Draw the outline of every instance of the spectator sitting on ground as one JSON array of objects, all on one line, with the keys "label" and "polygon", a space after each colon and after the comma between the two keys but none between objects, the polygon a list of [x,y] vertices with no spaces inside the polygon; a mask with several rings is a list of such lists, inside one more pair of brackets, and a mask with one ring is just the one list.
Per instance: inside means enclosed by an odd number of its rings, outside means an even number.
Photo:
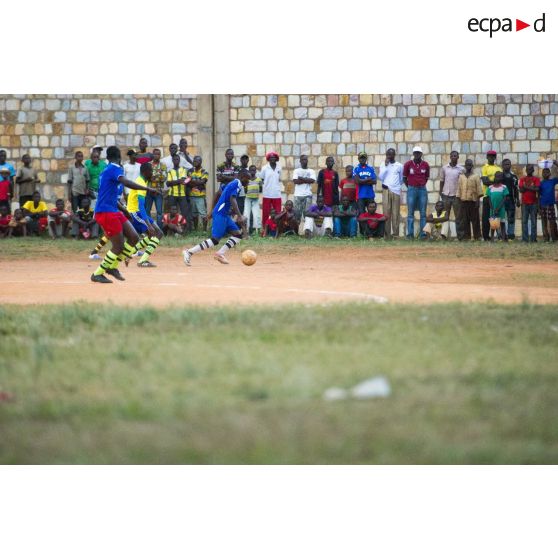
[{"label": "spectator sitting on ground", "polygon": [[278,238],[282,235],[298,235],[298,231],[300,223],[297,219],[295,213],[293,201],[289,200],[285,202],[284,208],[280,213],[276,215],[274,219],[277,225],[277,231],[276,238]]},{"label": "spectator sitting on ground", "polygon": [[13,236],[18,237],[23,236],[23,237],[27,236],[27,221],[23,213],[22,209],[19,208],[14,211],[13,215],[9,224],[8,237],[12,237]]},{"label": "spectator sitting on ground", "polygon": [[332,211],[331,207],[324,204],[324,197],[320,194],[317,198],[316,204],[312,205],[306,212],[304,222],[304,231],[306,238],[311,238],[313,234],[320,237],[326,236],[331,237],[333,226]]},{"label": "spectator sitting on ground", "polygon": [[89,198],[83,198],[81,202],[81,206],[73,216],[72,236],[77,240],[95,238],[98,236],[99,227],[94,218],[94,212],[91,208],[91,202]]},{"label": "spectator sitting on ground", "polygon": [[423,231],[426,235],[427,239],[432,240],[436,240],[441,237],[443,240],[447,240],[449,233],[449,218],[448,213],[445,209],[444,201],[440,200],[435,204],[435,211],[427,215],[426,224],[423,229]]},{"label": "spectator sitting on ground", "polygon": [[275,220],[276,214],[275,209],[272,204],[269,209],[270,213],[265,223],[262,236],[265,237],[276,237],[277,233],[277,224]]},{"label": "spectator sitting on ground", "polygon": [[385,225],[387,220],[386,216],[377,212],[377,206],[376,202],[372,201],[368,203],[366,212],[360,214],[358,218],[358,222],[361,223],[363,235],[369,240],[373,240],[375,238],[384,239]]},{"label": "spectator sitting on ground", "polygon": [[10,213],[10,207],[3,205],[0,208],[0,238],[4,238],[4,237],[8,236],[9,229],[9,225],[12,219],[12,215]]},{"label": "spectator sitting on ground", "polygon": [[341,200],[341,204],[334,207],[333,213],[334,219],[334,235],[336,238],[345,237],[356,237],[357,231],[357,211],[353,207],[350,198],[344,195]]},{"label": "spectator sitting on ground", "polygon": [[27,201],[23,206],[23,213],[26,219],[27,227],[27,233],[32,234],[40,235],[47,229],[47,222],[48,208],[45,202],[41,200],[41,195],[39,191],[35,191],[32,197],[32,201]]},{"label": "spectator sitting on ground", "polygon": [[171,205],[168,213],[163,216],[163,225],[162,229],[164,233],[168,236],[173,235],[176,237],[178,237],[185,234],[186,230],[186,225],[187,223],[185,217],[181,215],[178,211],[178,206],[174,205]]},{"label": "spectator sitting on ground", "polygon": [[64,200],[62,199],[57,199],[55,203],[55,207],[48,212],[48,221],[49,231],[52,238],[55,239],[66,237],[71,219],[71,213],[65,209]]}]

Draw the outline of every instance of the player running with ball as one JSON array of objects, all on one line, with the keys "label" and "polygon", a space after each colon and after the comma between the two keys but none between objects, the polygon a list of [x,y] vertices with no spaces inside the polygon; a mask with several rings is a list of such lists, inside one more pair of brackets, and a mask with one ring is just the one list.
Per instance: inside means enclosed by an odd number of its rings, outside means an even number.
[{"label": "player running with ball", "polygon": [[123,169],[120,165],[121,155],[119,148],[111,145],[107,150],[108,165],[100,175],[98,196],[95,209],[95,218],[104,231],[106,236],[111,240],[112,247],[106,254],[100,265],[91,276],[92,282],[105,283],[113,283],[110,279],[104,275],[106,273],[121,281],[125,280],[117,268],[120,262],[132,256],[138,249],[139,237],[132,224],[120,210],[118,203],[120,184],[133,190],[143,190],[148,191],[154,195],[158,195],[158,191],[152,188],[143,186],[125,178]]},{"label": "player running with ball", "polygon": [[229,263],[225,256],[226,252],[235,246],[241,241],[242,233],[238,226],[231,217],[231,213],[237,216],[239,220],[243,225],[246,221],[239,209],[236,199],[241,190],[241,185],[246,186],[251,178],[248,169],[242,169],[239,173],[239,177],[233,180],[223,187],[221,194],[212,212],[212,223],[211,238],[208,239],[193,247],[183,251],[183,257],[185,265],[190,266],[191,256],[196,253],[218,245],[221,239],[228,233],[230,236],[224,245],[218,250],[214,256],[216,260],[223,264]]}]

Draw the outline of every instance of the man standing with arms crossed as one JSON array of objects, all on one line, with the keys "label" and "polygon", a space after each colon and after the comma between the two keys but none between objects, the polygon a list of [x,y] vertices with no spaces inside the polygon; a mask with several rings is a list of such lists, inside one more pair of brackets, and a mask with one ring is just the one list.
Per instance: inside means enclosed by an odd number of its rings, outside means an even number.
[{"label": "man standing with arms crossed", "polygon": [[395,160],[396,150],[390,147],[386,152],[386,159],[384,164],[380,166],[379,177],[382,183],[382,189],[383,211],[388,217],[385,230],[385,235],[386,239],[398,238],[399,234],[400,218],[400,210],[401,188],[403,184],[403,165]]}]

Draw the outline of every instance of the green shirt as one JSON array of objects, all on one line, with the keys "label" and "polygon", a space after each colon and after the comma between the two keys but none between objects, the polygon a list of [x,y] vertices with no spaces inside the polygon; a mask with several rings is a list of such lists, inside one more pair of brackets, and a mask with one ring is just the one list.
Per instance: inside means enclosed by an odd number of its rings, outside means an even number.
[{"label": "green shirt", "polygon": [[95,165],[94,166],[91,160],[85,161],[85,166],[88,170],[90,178],[89,187],[92,191],[98,192],[99,186],[99,177],[103,170],[108,166],[107,162],[103,160],[99,160],[99,164]]}]

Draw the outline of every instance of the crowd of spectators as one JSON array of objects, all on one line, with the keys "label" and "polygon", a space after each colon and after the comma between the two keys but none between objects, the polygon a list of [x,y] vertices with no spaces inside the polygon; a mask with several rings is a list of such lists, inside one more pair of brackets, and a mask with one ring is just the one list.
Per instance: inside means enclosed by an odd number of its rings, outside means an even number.
[{"label": "crowd of spectators", "polygon": [[[558,162],[542,160],[540,178],[534,165],[527,165],[521,177],[513,173],[511,159],[504,159],[498,164],[496,151],[488,150],[486,163],[476,172],[472,159],[466,159],[461,166],[459,152],[451,151],[447,164],[441,168],[437,200],[432,213],[427,213],[430,167],[420,146],[414,146],[411,160],[401,163],[394,148],[388,148],[383,164],[377,169],[370,165],[365,151],[358,153],[356,165],[345,166],[341,180],[333,157],[327,157],[324,168],[317,171],[308,167],[308,157],[302,154],[292,176],[294,191],[289,200],[282,179],[280,156],[277,152],[267,152],[265,165],[260,169],[250,163],[249,155],[242,155],[237,165],[232,148],[225,151],[224,161],[216,166],[214,203],[221,189],[245,169],[250,172],[250,181],[240,192],[237,203],[247,222],[245,233],[278,238],[285,235],[299,235],[308,238],[324,236],[337,238],[361,236],[370,240],[399,238],[401,232],[409,239],[449,240],[452,234],[450,219],[453,213],[456,240],[515,240],[516,209],[521,209],[522,241],[537,242],[537,220],[540,215],[544,241],[558,241],[556,218],[556,191]],[[41,196],[41,183],[29,155],[24,155],[17,170],[7,159],[6,150],[0,150],[0,237],[49,234],[54,239],[69,236],[79,239],[96,238],[101,232],[93,216],[100,175],[108,165],[102,156],[104,149],[97,145],[91,148],[89,159],[84,160],[83,151],[77,151],[68,171],[66,199],[57,199],[50,209]],[[206,230],[210,215],[207,192],[209,178],[200,155],[190,156],[186,139],[170,144],[165,158],[160,148],[149,150],[147,138],[141,138],[137,149],[129,149],[123,168],[127,179],[136,181],[142,163],[150,162],[154,171],[149,185],[162,195],[146,195],[146,210],[155,217],[158,225],[167,235],[182,236],[194,231]],[[406,196],[407,218],[402,223],[400,211]],[[378,210],[376,194],[382,192],[382,210]],[[415,234],[415,215],[418,211],[419,229]]]}]

